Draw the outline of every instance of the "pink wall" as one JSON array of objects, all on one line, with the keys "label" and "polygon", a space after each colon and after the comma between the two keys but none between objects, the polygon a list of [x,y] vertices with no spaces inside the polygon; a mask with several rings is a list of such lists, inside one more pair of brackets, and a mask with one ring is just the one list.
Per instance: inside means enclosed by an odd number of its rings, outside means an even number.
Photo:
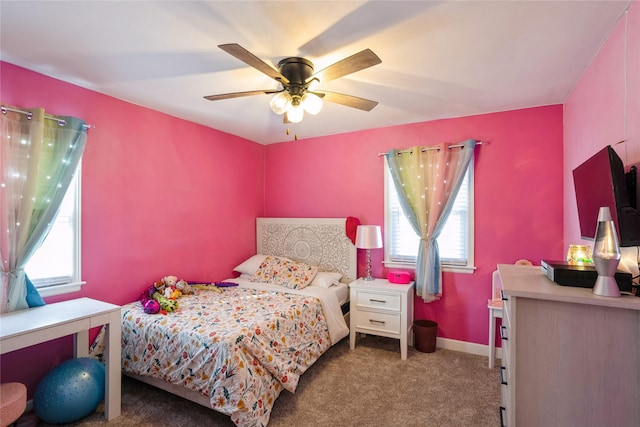
[{"label": "pink wall", "polygon": [[[589,244],[593,243],[580,239],[579,227],[572,175],[572,170],[605,146],[613,145],[627,167],[640,164],[640,1],[634,1],[623,16],[566,101],[564,108],[564,234],[565,245],[582,242]],[[615,145],[622,140],[626,140],[624,144]]]},{"label": "pink wall", "polygon": [[[43,106],[49,113],[81,117],[96,128],[90,129],[82,167],[82,276],[87,283],[80,292],[49,298],[47,303],[84,296],[119,304],[136,300],[144,288],[163,276],[171,274],[191,280],[221,280],[230,276],[235,265],[255,252],[255,217],[263,215],[264,150],[262,146],[240,138],[128,103],[5,63],[0,62],[2,103],[22,107]],[[17,380],[27,383],[31,396],[39,379],[53,367],[71,356],[71,339],[61,339],[29,349],[2,355],[1,382]]]},{"label": "pink wall", "polygon": [[[383,177],[383,158],[376,155],[391,149],[444,142],[457,142],[470,138],[491,142],[476,149],[475,170],[475,264],[477,269],[473,274],[445,273],[443,279],[443,299],[427,305],[416,299],[415,319],[426,318],[439,322],[439,336],[464,341],[486,344],[488,337],[486,301],[490,296],[490,278],[498,263],[511,263],[523,257],[538,263],[542,259],[557,259],[564,256],[562,221],[562,105],[552,106],[428,122],[283,143],[266,146],[265,211],[266,216],[337,217],[356,216],[365,224],[384,224]],[[385,277],[386,271],[382,264],[383,250],[372,251],[374,276]],[[363,263],[363,254],[359,254],[361,267]]]},{"label": "pink wall", "polygon": [[[120,304],[135,300],[145,285],[167,273],[194,279],[216,280],[229,276],[234,265],[254,252],[256,216],[359,217],[363,223],[383,224],[383,159],[376,154],[394,148],[445,141],[456,142],[472,137],[491,143],[477,148],[475,182],[476,270],[474,274],[445,273],[443,300],[427,305],[417,301],[416,317],[437,320],[442,337],[484,344],[488,336],[486,300],[490,292],[490,276],[496,264],[524,258],[534,260],[563,257],[562,222],[562,106],[551,106],[408,125],[264,146],[124,102],[1,62],[3,103],[25,107],[44,106],[50,113],[80,116],[92,125],[83,164],[83,278],[88,282],[80,292],[46,300],[50,302],[86,296]],[[2,356],[1,381],[26,381],[31,395],[39,379],[51,368],[71,356],[71,340],[63,339]],[[374,274],[384,275],[381,251],[374,251]]]}]

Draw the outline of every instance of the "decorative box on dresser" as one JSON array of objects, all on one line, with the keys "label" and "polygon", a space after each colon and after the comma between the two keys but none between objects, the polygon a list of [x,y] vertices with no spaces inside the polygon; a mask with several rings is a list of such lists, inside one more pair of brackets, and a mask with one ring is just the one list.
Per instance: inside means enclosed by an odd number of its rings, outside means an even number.
[{"label": "decorative box on dresser", "polygon": [[375,279],[371,281],[366,281],[362,278],[350,283],[350,347],[353,351],[355,347],[357,332],[400,339],[401,360],[406,360],[409,342],[413,325],[413,282],[406,284],[393,284],[384,279]]},{"label": "decorative box on dresser", "polygon": [[543,426],[582,427],[620,426],[640,426],[640,298],[632,296],[613,298],[594,295],[591,289],[561,286],[547,278],[540,267],[528,267],[509,265],[498,265],[503,287],[503,323],[501,329],[503,356],[500,373],[502,394],[502,405],[500,409],[501,425],[511,427]]}]

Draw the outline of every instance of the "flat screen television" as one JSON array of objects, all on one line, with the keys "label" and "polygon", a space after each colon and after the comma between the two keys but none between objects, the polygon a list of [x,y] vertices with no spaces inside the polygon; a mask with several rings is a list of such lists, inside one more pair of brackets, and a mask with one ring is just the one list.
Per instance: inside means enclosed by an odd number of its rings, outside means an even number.
[{"label": "flat screen television", "polygon": [[636,209],[636,167],[632,167],[629,173],[625,174],[623,162],[611,146],[607,146],[573,170],[573,175],[581,237],[585,239],[594,239],[597,223],[597,219],[600,207],[608,206],[611,212],[621,247],[640,246],[640,215]]}]

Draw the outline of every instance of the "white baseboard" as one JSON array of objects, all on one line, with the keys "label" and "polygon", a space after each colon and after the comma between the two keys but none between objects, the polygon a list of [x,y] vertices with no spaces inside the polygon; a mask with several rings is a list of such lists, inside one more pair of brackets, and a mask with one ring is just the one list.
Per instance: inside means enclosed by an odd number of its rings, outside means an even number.
[{"label": "white baseboard", "polygon": [[[446,349],[468,353],[488,357],[489,351],[489,346],[481,344],[473,343],[462,341],[438,337],[436,343],[436,347]],[[496,359],[502,359],[502,349],[498,347],[496,349]]]}]

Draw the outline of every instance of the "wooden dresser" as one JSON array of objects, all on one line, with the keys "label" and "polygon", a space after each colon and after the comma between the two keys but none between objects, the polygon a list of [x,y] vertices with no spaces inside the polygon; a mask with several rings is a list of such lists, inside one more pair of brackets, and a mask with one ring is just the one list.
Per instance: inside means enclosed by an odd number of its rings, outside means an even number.
[{"label": "wooden dresser", "polygon": [[578,427],[627,426],[640,426],[640,298],[631,296],[612,298],[596,296],[589,289],[561,286],[548,279],[543,273],[541,267],[528,267],[509,265],[498,265],[503,287],[504,310],[501,330],[503,353],[501,371],[502,393],[501,422],[507,427],[547,426]]}]

